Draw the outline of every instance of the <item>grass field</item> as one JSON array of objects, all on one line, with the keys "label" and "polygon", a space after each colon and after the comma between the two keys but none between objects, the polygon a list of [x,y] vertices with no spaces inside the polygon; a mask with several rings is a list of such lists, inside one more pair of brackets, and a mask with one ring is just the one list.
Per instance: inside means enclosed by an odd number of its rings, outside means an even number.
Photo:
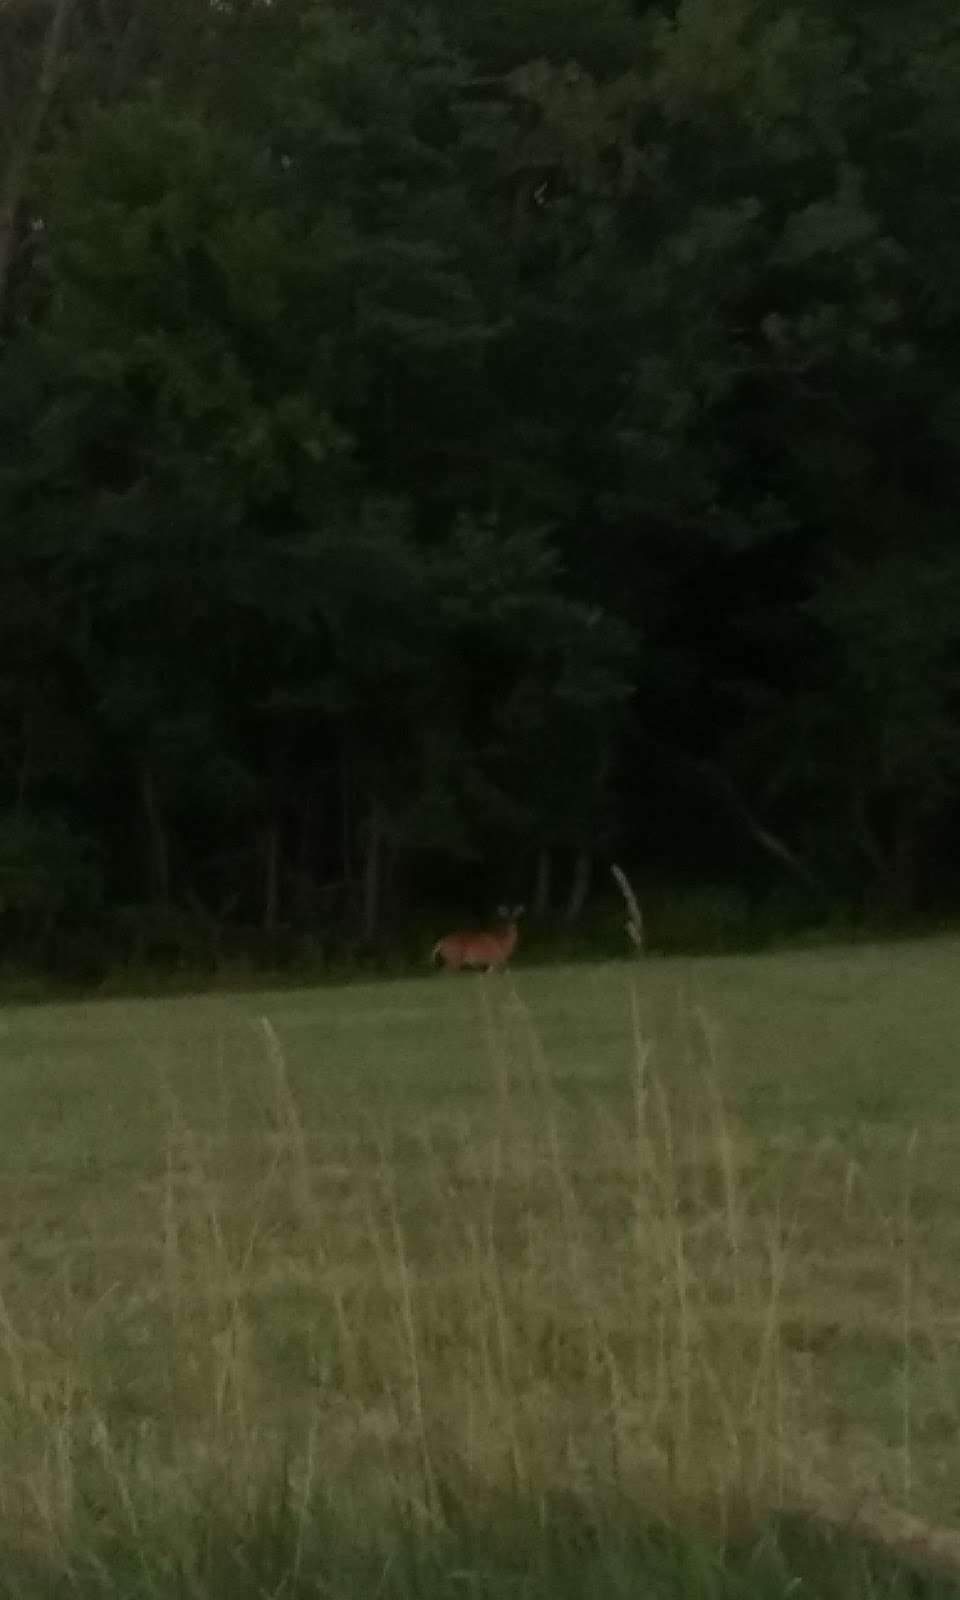
[{"label": "grass field", "polygon": [[649,1593],[719,1595],[806,1593],[920,1594],[844,1542],[791,1531],[755,1542],[766,1514],[805,1505],[812,1494],[841,1506],[869,1492],[949,1526],[960,1524],[960,984],[960,942],[935,941],[822,953],[516,971],[512,978],[447,977],[310,992],[18,1008],[0,1013],[0,1594],[633,1595],[641,1572]]}]

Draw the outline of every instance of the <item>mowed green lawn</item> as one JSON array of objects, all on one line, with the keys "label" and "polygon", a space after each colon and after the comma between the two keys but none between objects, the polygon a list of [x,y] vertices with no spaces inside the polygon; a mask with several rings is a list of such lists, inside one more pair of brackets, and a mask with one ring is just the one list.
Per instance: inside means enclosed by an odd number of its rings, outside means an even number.
[{"label": "mowed green lawn", "polygon": [[[512,976],[560,1085],[615,1093],[633,1076],[633,993],[663,1075],[682,1079],[690,1065],[691,1039],[705,1020],[715,1038],[724,1082],[742,1114],[752,1119],[834,1131],[845,1122],[939,1120],[960,1113],[960,940],[944,939],[779,955],[527,969],[515,966]],[[104,1117],[123,1114],[130,1134],[142,1122],[154,1132],[157,1097],[170,1087],[197,1111],[221,1110],[223,1093],[239,1098],[262,1078],[264,1054],[260,1023],[267,1016],[278,1034],[305,1110],[313,1102],[327,1107],[331,1091],[397,1109],[486,1094],[490,1083],[490,1048],[482,1023],[486,1005],[503,999],[495,979],[432,974],[418,981],[149,1001],[113,1001],[7,1008],[0,1016],[3,1067],[0,1108],[12,1156],[31,1127],[55,1139],[105,1138]]]},{"label": "mowed green lawn", "polygon": [[361,1531],[401,1492],[428,1517],[444,1484],[477,1501],[503,1494],[621,1497],[651,1510],[723,1517],[820,1494],[875,1492],[950,1524],[960,1519],[960,941],[942,941],[762,957],[515,970],[508,978],[433,975],[414,981],[237,996],[7,1008],[0,1017],[0,1537],[29,1543],[53,1563],[74,1539],[156,1528],[166,1547],[209,1500],[248,1505],[283,1463],[305,1512],[316,1494]]}]

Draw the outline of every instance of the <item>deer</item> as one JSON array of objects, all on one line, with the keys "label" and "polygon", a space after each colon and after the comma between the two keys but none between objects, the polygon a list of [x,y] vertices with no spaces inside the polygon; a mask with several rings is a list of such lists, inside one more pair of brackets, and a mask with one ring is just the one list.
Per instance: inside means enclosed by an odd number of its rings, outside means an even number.
[{"label": "deer", "polygon": [[433,948],[431,959],[434,965],[449,970],[469,968],[504,971],[516,946],[518,938],[518,919],[523,915],[523,905],[512,908],[498,907],[496,928],[492,930],[458,930],[443,936]]}]

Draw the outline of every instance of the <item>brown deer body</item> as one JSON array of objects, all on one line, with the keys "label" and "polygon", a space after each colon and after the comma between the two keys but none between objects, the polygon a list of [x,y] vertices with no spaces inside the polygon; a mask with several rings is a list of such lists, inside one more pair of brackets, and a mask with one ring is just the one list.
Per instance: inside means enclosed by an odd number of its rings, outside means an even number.
[{"label": "brown deer body", "polygon": [[511,909],[501,906],[498,911],[497,926],[492,930],[459,930],[443,936],[434,947],[432,957],[434,964],[450,969],[472,968],[503,971],[510,959],[518,941],[517,921],[524,911],[522,905]]}]

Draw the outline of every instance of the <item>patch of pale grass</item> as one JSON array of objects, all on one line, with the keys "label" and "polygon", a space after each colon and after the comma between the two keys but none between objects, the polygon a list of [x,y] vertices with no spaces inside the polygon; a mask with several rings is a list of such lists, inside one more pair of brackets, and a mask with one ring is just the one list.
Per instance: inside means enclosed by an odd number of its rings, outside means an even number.
[{"label": "patch of pale grass", "polygon": [[891,1493],[903,1506],[949,1516],[958,1466],[959,1291],[945,1244],[959,1242],[939,1183],[958,1153],[956,1132],[864,1134],[859,1144],[748,1132],[724,1101],[723,1067],[707,1018],[689,1019],[686,1071],[674,1075],[647,1031],[637,989],[624,988],[624,1016],[634,1062],[620,1089],[594,1094],[556,1085],[532,1020],[509,982],[488,979],[464,988],[470,1025],[484,1032],[489,1068],[488,1095],[410,1112],[361,1099],[304,1117],[270,1020],[260,1022],[264,1090],[256,1117],[224,1095],[219,1126],[197,1131],[168,1087],[158,1099],[156,1152],[143,1171],[78,1185],[75,1215],[26,1218],[22,1248],[9,1238],[0,1270],[0,1522],[3,1539],[63,1571],[92,1535],[186,1552],[200,1518],[242,1525],[282,1480],[304,1531],[319,1502],[365,1533],[397,1503],[426,1528],[442,1527],[449,1493],[480,1507],[513,1495],[533,1505],[564,1495],[600,1518],[610,1506],[631,1504],[647,1515],[708,1518],[714,1527],[802,1502],[812,1481],[846,1493]]}]

